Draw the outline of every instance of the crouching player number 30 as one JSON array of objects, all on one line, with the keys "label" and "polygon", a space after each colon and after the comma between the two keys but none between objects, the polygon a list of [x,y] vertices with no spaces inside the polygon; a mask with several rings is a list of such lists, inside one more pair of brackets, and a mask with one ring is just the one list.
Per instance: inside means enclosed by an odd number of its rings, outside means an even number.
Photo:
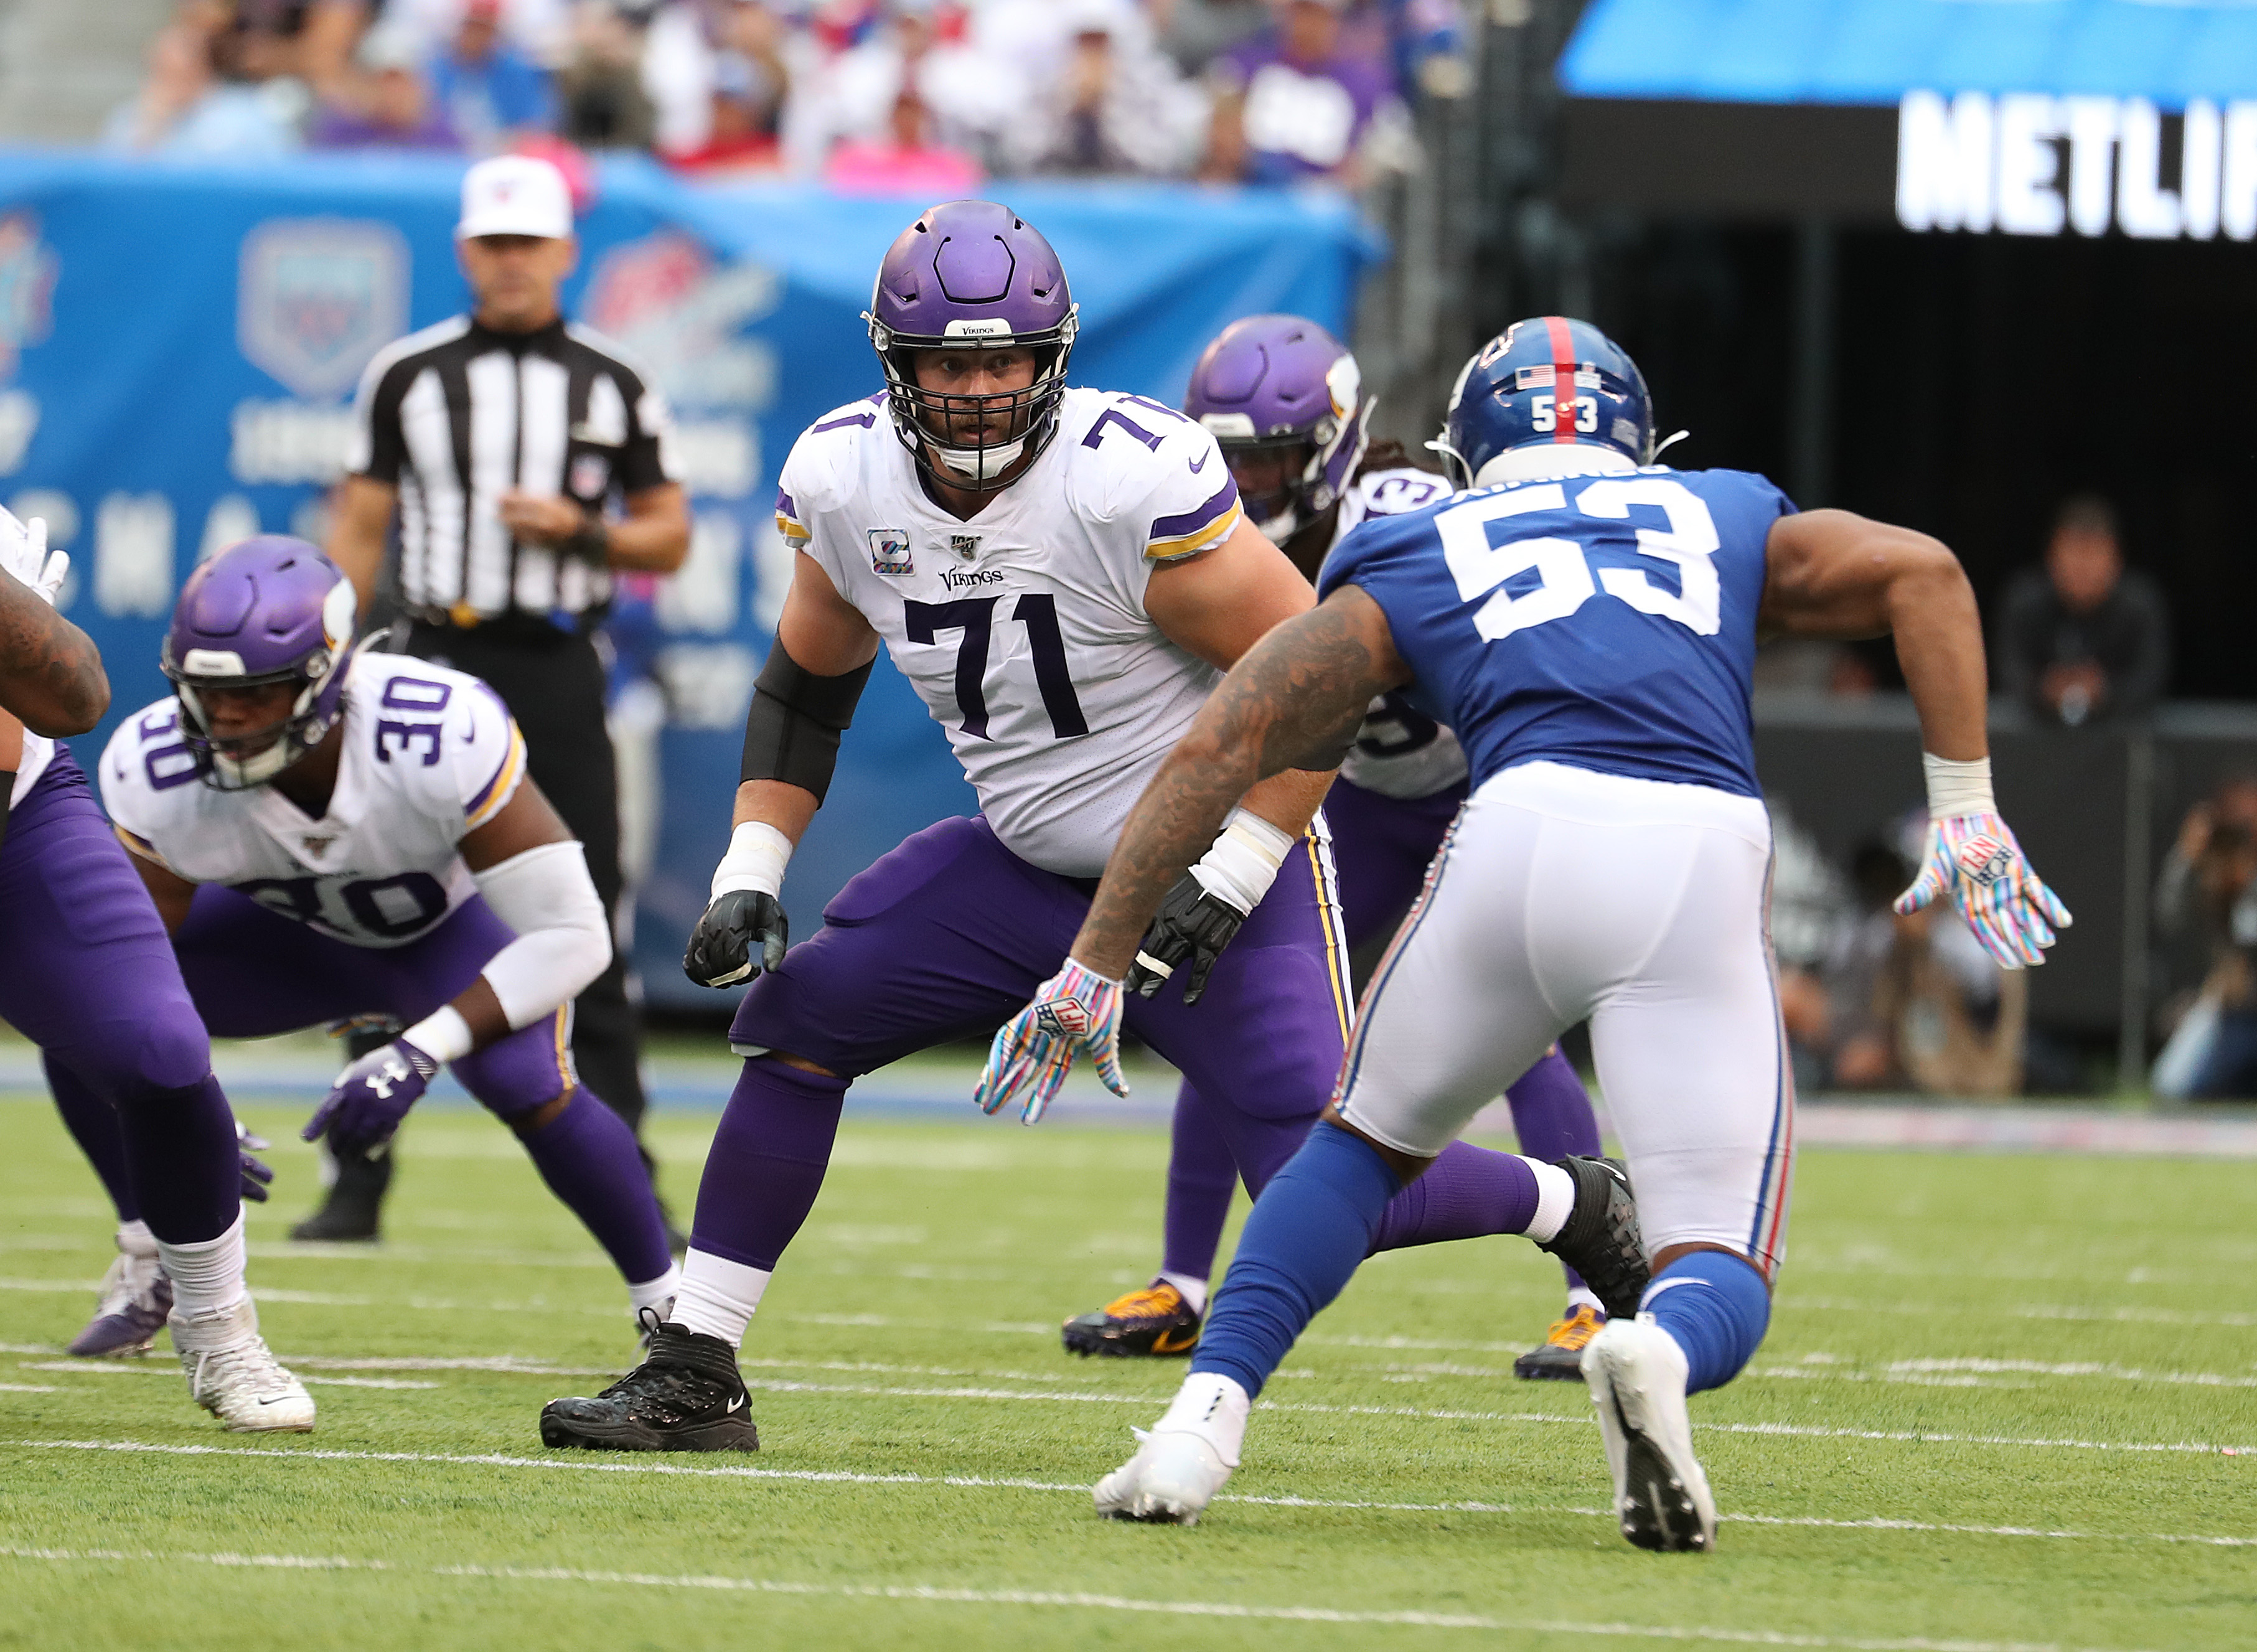
[{"label": "crouching player number 30", "polygon": [[1468,493],[1355,529],[1324,564],[1318,607],[1283,622],[1237,663],[1159,770],[1122,831],[1065,967],[995,1040],[984,1099],[1055,1080],[1079,1051],[1114,1072],[1121,980],[1163,897],[1260,776],[1336,762],[1376,694],[1397,690],[1460,734],[1473,790],[1367,995],[1326,1120],[1258,1197],[1181,1392],[1132,1459],[1095,1488],[1100,1512],[1143,1520],[1193,1522],[1237,1466],[1249,1407],[1299,1333],[1354,1273],[1382,1209],[1428,1167],[1504,1080],[1524,1071],[1567,1025],[1588,1017],[1597,1073],[1624,1145],[1653,1273],[1635,1315],[1614,1318],[1582,1353],[1626,1537],[1650,1549],[1708,1549],[1715,1507],[1690,1442],[1686,1395],[1729,1382],[1760,1344],[1784,1239],[1793,1116],[1764,911],[1772,839],[1754,769],[1749,695],[1758,636],[1855,637],[1891,632],[1921,723],[1931,819],[1923,866],[1900,911],[1949,896],[2002,965],[2034,965],[2070,915],[2034,874],[1993,805],[1985,739],[1985,658],[1975,598],[1952,553],[1927,536],[1831,509],[1802,514],[1758,475],[1656,466],[1650,401],[1635,364],[1589,324],[1546,316],[1518,323],[1470,361],[1453,396],[1446,439]]}]

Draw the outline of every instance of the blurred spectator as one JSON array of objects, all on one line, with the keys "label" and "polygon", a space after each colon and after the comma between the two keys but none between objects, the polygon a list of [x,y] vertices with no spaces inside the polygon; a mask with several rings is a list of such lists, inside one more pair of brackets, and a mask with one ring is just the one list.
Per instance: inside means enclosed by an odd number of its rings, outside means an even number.
[{"label": "blurred spectator", "polygon": [[2150,1081],[2156,1095],[2172,1099],[2257,1095],[2257,1032],[2253,1032],[2251,951],[2257,947],[2257,776],[2232,776],[2190,811],[2159,874],[2154,900],[2159,931],[2167,936],[2200,930],[2208,956],[2202,985],[2180,1009],[2169,1039],[2154,1062]]},{"label": "blurred spectator", "polygon": [[897,94],[888,133],[881,140],[844,139],[833,147],[824,166],[824,181],[841,191],[878,194],[913,194],[941,198],[961,198],[972,193],[982,181],[981,168],[970,155],[939,143],[934,132],[935,124],[913,84],[904,84]]},{"label": "blurred spectator", "polygon": [[465,149],[478,156],[502,152],[521,137],[554,132],[557,123],[556,99],[547,71],[500,38],[501,0],[469,0],[452,38],[428,65],[432,103]]},{"label": "blurred spectator", "polygon": [[1203,75],[1216,58],[1261,33],[1271,20],[1268,0],[1148,0],[1148,8],[1159,46],[1186,75]]},{"label": "blurred spectator", "polygon": [[255,159],[279,156],[296,150],[310,97],[297,73],[296,35],[304,24],[305,7],[273,3],[231,6],[215,0],[186,0],[149,46],[147,77],[140,91],[110,117],[102,140],[106,147],[139,152]]},{"label": "blurred spectator", "polygon": [[[966,39],[961,9],[928,0],[890,0],[882,28],[795,82],[783,124],[783,146],[796,170],[830,171],[825,163],[837,145],[852,142],[858,156],[849,170],[860,171],[864,158],[889,150],[900,152],[949,152],[993,168],[1004,127],[1024,110],[1031,93],[1009,56]],[[911,133],[918,141],[906,149],[902,139]]]},{"label": "blurred spectator", "polygon": [[[467,13],[483,4],[483,0],[360,0],[371,24],[395,34],[415,60],[428,62],[435,59],[458,36]],[[501,41],[513,52],[544,67],[557,67],[569,58],[572,44],[573,0],[499,0],[495,22]]]},{"label": "blurred spectator", "polygon": [[1046,0],[1046,8],[1062,27],[1061,60],[1054,72],[1035,78],[1036,91],[1006,134],[1006,159],[1013,170],[1029,173],[1109,174],[1178,175],[1188,172],[1198,159],[1208,119],[1208,102],[1152,44],[1130,0]]},{"label": "blurred spectator", "polygon": [[393,148],[457,151],[462,141],[419,73],[419,59],[411,36],[380,26],[364,36],[357,56],[361,74],[349,101],[326,104],[315,116],[308,131],[308,143],[322,148]]},{"label": "blurred spectator", "polygon": [[746,60],[732,53],[716,60],[709,130],[705,144],[694,151],[666,156],[670,165],[683,172],[707,175],[732,172],[775,170],[780,164],[780,150],[775,130],[782,99],[774,94],[782,89],[764,80]]},{"label": "blurred spectator", "polygon": [[640,76],[644,42],[640,28],[617,9],[601,0],[587,0],[576,12],[570,52],[556,79],[562,136],[586,148],[649,148],[654,141],[654,113]]},{"label": "blurred spectator", "polygon": [[2042,571],[2027,571],[2008,585],[1997,647],[2003,689],[2045,719],[2070,727],[2149,713],[2161,697],[2169,673],[2169,617],[2160,589],[2146,575],[2124,568],[2115,514],[2104,500],[2081,495],[2065,503],[2056,520]]},{"label": "blurred spectator", "polygon": [[1274,25],[1215,60],[1208,73],[1216,103],[1202,177],[1277,186],[1323,179],[1353,190],[1366,179],[1365,150],[1375,136],[1400,138],[1406,119],[1385,64],[1343,49],[1341,19],[1348,0],[1276,0]]}]

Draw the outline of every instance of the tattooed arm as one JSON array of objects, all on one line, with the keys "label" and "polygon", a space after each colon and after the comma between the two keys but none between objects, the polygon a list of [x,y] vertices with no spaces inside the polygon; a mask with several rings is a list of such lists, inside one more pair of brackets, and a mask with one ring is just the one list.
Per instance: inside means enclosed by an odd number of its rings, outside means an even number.
[{"label": "tattooed arm", "polygon": [[1382,610],[1361,588],[1346,585],[1315,608],[1277,626],[1238,661],[1151,782],[1121,833],[1071,956],[1101,976],[1121,979],[1135,958],[1139,941],[1168,888],[1210,847],[1228,814],[1258,781],[1289,769],[1329,770],[1338,764],[1375,695],[1409,681]]},{"label": "tattooed arm", "polygon": [[108,707],[110,691],[97,649],[85,633],[56,613],[37,592],[4,571],[0,571],[0,708],[12,713],[33,732],[53,738],[83,734],[98,721]]}]

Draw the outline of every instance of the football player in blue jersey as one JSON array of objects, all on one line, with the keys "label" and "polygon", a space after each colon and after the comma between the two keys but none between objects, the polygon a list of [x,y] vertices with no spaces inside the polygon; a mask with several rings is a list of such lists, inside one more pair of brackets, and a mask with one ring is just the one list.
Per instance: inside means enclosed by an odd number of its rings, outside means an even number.
[{"label": "football player in blue jersey", "polygon": [[[1931,824],[1920,876],[1897,904],[1907,913],[1948,896],[2002,966],[2036,965],[2070,915],[2030,868],[1993,802],[1986,745],[1985,656],[1976,599],[1953,553],[1928,535],[1831,509],[1802,514],[1759,475],[1654,465],[1652,408],[1635,364],[1588,323],[1547,316],[1518,323],[1469,361],[1452,396],[1446,445],[1470,491],[1426,511],[1365,524],[1326,564],[1318,608],[1280,624],[1236,664],[1142,796],[1061,973],[1122,978],[1160,900],[1258,776],[1337,762],[1376,694],[1401,689],[1466,746],[1473,791],[1367,995],[1327,1118],[1258,1198],[1181,1391],[1132,1459],[1096,1486],[1100,1511],[1132,1519],[1192,1522],[1236,1467],[1249,1405],[1299,1333],[1353,1274],[1377,1212],[1567,1025],[1588,1017],[1599,1077],[1625,1148],[1653,1272],[1636,1316],[1612,1320],[1583,1352],[1624,1535],[1650,1549],[1709,1549],[1715,1507],[1690,1439],[1687,1394],[1728,1383],[1761,1343],[1785,1236],[1794,1105],[1765,915],[1772,838],[1755,772],[1750,705],[1754,649],[1763,636],[1893,637],[1921,726]],[[1079,1050],[1108,1060],[1118,1017],[1060,1018],[1052,982],[999,1036],[986,1084],[1008,1088],[1019,1070],[1001,1058],[1031,1041],[1053,1068]],[[1563,1220],[1565,1172],[1529,1161],[1525,1231],[1541,1240]]]},{"label": "football player in blue jersey", "polygon": [[[1313,585],[1332,549],[1365,520],[1418,510],[1447,497],[1453,485],[1390,442],[1369,439],[1371,408],[1355,356],[1316,322],[1291,315],[1259,315],[1233,322],[1206,347],[1193,370],[1184,410],[1214,435],[1249,518]],[[1467,794],[1467,759],[1453,733],[1392,693],[1376,698],[1324,800],[1348,949],[1355,955],[1385,937],[1418,895],[1434,854]],[[1118,1357],[1189,1355],[1198,1340],[1213,1264],[1240,1175],[1216,1110],[1186,1078],[1173,1110],[1160,1270],[1150,1282],[1063,1325],[1067,1351]],[[1128,986],[1150,998],[1177,967],[1189,961],[1185,1003],[1198,1000],[1214,955],[1234,937],[1245,915],[1219,881],[1195,869],[1164,906],[1143,946],[1153,962],[1132,971]],[[1504,1089],[1521,1150],[1545,1162],[1602,1152],[1592,1104],[1572,1066],[1554,1049]],[[1580,1353],[1606,1321],[1599,1295],[1569,1266],[1566,1311],[1536,1347],[1515,1359],[1516,1376],[1580,1381]]]}]

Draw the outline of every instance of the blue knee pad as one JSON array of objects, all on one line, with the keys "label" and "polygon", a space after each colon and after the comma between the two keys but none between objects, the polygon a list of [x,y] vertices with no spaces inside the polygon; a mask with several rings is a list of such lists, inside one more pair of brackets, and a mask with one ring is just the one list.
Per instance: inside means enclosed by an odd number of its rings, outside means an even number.
[{"label": "blue knee pad", "polygon": [[1769,1324],[1770,1296],[1763,1274],[1745,1259],[1718,1251],[1698,1251],[1680,1258],[1655,1275],[1640,1301],[1641,1312],[1650,1315],[1683,1350],[1688,1360],[1687,1393],[1723,1386],[1743,1369],[1760,1344]]}]

